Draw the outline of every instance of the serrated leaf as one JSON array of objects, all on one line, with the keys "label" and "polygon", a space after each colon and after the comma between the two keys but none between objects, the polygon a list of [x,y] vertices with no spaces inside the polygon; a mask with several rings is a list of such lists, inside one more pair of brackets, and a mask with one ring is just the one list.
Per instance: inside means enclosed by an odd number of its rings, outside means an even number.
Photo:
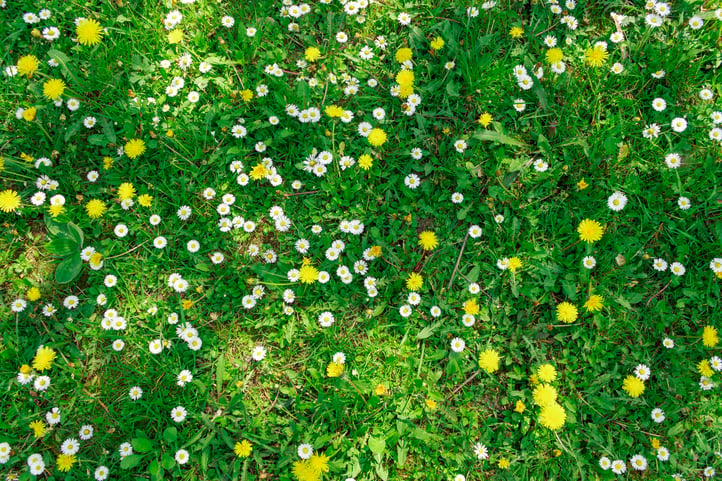
[{"label": "serrated leaf", "polygon": [[429,338],[433,334],[440,324],[441,323],[436,323],[432,325],[424,327],[416,336],[416,340],[421,340]]},{"label": "serrated leaf", "polygon": [[512,145],[520,147],[525,147],[528,145],[522,141],[499,132],[493,131],[483,131],[475,134],[471,137],[484,141],[490,141],[494,142],[508,145]]}]

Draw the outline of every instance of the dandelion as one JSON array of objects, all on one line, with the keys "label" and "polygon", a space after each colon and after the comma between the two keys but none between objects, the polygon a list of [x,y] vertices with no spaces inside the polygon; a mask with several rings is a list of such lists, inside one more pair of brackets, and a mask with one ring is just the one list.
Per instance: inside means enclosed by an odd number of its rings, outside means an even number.
[{"label": "dandelion", "polygon": [[533,397],[534,401],[538,406],[543,407],[551,404],[556,402],[557,396],[557,392],[555,388],[549,384],[544,383],[539,385],[534,389],[533,393]]},{"label": "dandelion", "polygon": [[21,205],[21,201],[20,197],[17,192],[13,190],[8,189],[0,192],[0,211],[7,213],[13,212],[17,210]]},{"label": "dandelion", "polygon": [[581,240],[588,243],[592,243],[598,241],[602,238],[603,234],[603,226],[595,220],[585,219],[580,222],[580,223],[577,229],[580,239]]},{"label": "dandelion", "polygon": [[39,420],[34,420],[36,421],[32,421],[29,425],[30,428],[33,432],[34,437],[37,438],[43,437],[46,431],[46,427],[44,423],[43,422]]},{"label": "dandelion", "polygon": [[79,21],[76,26],[76,34],[78,41],[81,45],[86,45],[91,46],[100,43],[103,30],[100,24],[96,20],[84,18]]},{"label": "dandelion", "polygon": [[586,49],[584,55],[584,59],[587,64],[592,67],[599,67],[603,65],[606,61],[609,55],[605,46],[601,44],[598,44],[593,47]]},{"label": "dandelion", "polygon": [[563,302],[558,304],[556,308],[556,315],[558,320],[565,323],[572,323],[576,320],[578,316],[578,312],[576,306],[568,302]]},{"label": "dandelion", "polygon": [[368,143],[374,147],[380,147],[386,142],[387,138],[386,132],[379,128],[375,128],[371,130],[368,136]]},{"label": "dandelion", "polygon": [[634,398],[639,397],[643,393],[645,389],[645,385],[643,381],[637,377],[633,375],[629,375],[624,379],[623,384],[623,389],[629,396]]},{"label": "dandelion", "polygon": [[536,374],[540,381],[545,382],[553,382],[557,376],[557,372],[553,365],[547,363],[540,365],[537,369]]},{"label": "dandelion", "polygon": [[134,159],[138,157],[144,153],[146,149],[145,142],[140,139],[130,139],[124,146],[123,151],[130,159]]},{"label": "dandelion", "polygon": [[19,58],[17,64],[17,71],[19,75],[24,75],[29,78],[37,70],[39,66],[39,62],[37,58],[33,55],[27,55]]},{"label": "dandelion", "polygon": [[717,329],[712,326],[708,325],[704,327],[702,337],[703,345],[706,347],[711,348],[717,345],[719,341]]},{"label": "dandelion", "polygon": [[421,289],[423,285],[423,277],[417,273],[413,272],[409,274],[409,275],[406,281],[406,285],[409,290],[413,291],[417,291]]},{"label": "dandelion", "polygon": [[441,37],[437,36],[435,39],[430,42],[430,47],[435,51],[437,51],[443,48],[445,43],[443,39]]},{"label": "dandelion", "polygon": [[429,251],[434,249],[438,247],[438,241],[436,236],[433,231],[424,231],[419,234],[418,239],[418,245],[425,251]]},{"label": "dandelion", "polygon": [[490,374],[492,374],[498,370],[500,358],[499,354],[496,350],[492,349],[487,349],[481,353],[479,357],[478,364],[480,368]]},{"label": "dandelion", "polygon": [[37,351],[32,363],[34,369],[38,371],[44,371],[50,369],[52,366],[52,364],[56,357],[56,353],[52,348],[45,346],[40,346]]},{"label": "dandelion", "polygon": [[545,54],[546,61],[550,64],[555,64],[563,60],[563,51],[559,48],[550,48]]},{"label": "dandelion", "polygon": [[584,307],[588,312],[596,312],[601,310],[603,306],[603,297],[599,295],[593,295],[585,302]]},{"label": "dandelion", "polygon": [[76,462],[76,455],[60,454],[57,458],[56,463],[59,471],[64,472],[69,471]]},{"label": "dandelion", "polygon": [[51,79],[43,83],[43,95],[47,98],[51,100],[55,100],[59,98],[63,93],[65,89],[65,83],[60,79]]},{"label": "dandelion", "polygon": [[539,416],[539,421],[541,425],[551,430],[558,430],[562,428],[566,419],[566,411],[562,406],[555,402],[542,407]]},{"label": "dandelion", "polygon": [[101,217],[105,213],[106,209],[106,204],[102,200],[96,199],[92,199],[86,203],[86,211],[88,216],[93,219]]},{"label": "dandelion", "polygon": [[240,458],[245,458],[249,457],[253,449],[251,443],[247,440],[243,440],[235,443],[234,448],[234,453]]},{"label": "dandelion", "polygon": [[344,364],[335,362],[330,362],[327,367],[326,373],[328,377],[339,377],[343,374],[344,368]]}]

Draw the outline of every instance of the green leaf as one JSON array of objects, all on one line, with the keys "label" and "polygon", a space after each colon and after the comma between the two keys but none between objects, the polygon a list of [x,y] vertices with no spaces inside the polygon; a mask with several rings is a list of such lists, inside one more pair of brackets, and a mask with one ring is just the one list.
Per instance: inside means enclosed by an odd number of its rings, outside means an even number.
[{"label": "green leaf", "polygon": [[175,442],[177,439],[177,428],[176,428],[172,426],[167,428],[166,428],[163,433],[163,438],[166,442],[171,443]]},{"label": "green leaf", "polygon": [[386,441],[382,438],[378,438],[370,436],[368,441],[368,445],[372,453],[377,454],[383,454],[385,450],[386,446]]},{"label": "green leaf", "polygon": [[486,141],[490,141],[503,144],[512,145],[520,147],[525,147],[528,145],[522,141],[496,131],[484,131],[476,133],[471,136],[479,140]]},{"label": "green leaf", "polygon": [[161,470],[161,466],[157,460],[153,460],[150,464],[148,470],[151,475],[156,476],[156,477],[160,475]]},{"label": "green leaf", "polygon": [[120,465],[121,469],[129,469],[134,467],[139,464],[143,457],[142,455],[133,454],[125,457],[122,459]]},{"label": "green leaf", "polygon": [[216,384],[217,394],[220,398],[222,391],[223,386],[223,382],[225,375],[225,358],[224,354],[221,354],[217,362],[216,367]]},{"label": "green leaf", "polygon": [[95,134],[94,135],[90,135],[88,138],[88,142],[93,145],[100,146],[105,146],[107,142],[105,135]]},{"label": "green leaf", "polygon": [[49,253],[56,256],[60,257],[64,257],[78,251],[78,244],[74,241],[69,239],[61,238],[56,238],[49,243],[45,246]]},{"label": "green leaf", "polygon": [[131,443],[135,451],[142,453],[149,452],[152,448],[153,444],[151,440],[146,438],[133,438]]},{"label": "green leaf", "polygon": [[168,470],[172,469],[176,464],[174,458],[170,456],[166,453],[164,453],[161,460],[161,463],[164,468]]},{"label": "green leaf", "polygon": [[459,86],[454,82],[451,79],[446,85],[446,93],[447,93],[449,97],[453,97],[455,98],[460,96],[459,90]]},{"label": "green leaf", "polygon": [[103,129],[106,139],[110,143],[116,144],[117,138],[114,129],[111,123],[106,118],[102,117],[100,119],[100,123]]},{"label": "green leaf", "polygon": [[79,255],[71,255],[59,263],[55,272],[55,279],[57,283],[62,284],[68,283],[75,279],[80,274],[82,267],[82,261]]},{"label": "green leaf", "polygon": [[416,340],[421,340],[429,338],[433,334],[440,324],[441,323],[436,323],[432,325],[424,327],[416,336]]}]

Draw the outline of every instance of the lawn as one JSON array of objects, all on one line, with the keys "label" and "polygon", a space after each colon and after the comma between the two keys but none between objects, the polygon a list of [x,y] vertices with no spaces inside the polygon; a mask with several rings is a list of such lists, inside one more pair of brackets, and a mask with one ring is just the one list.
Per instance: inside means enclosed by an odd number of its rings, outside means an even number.
[{"label": "lawn", "polygon": [[9,480],[277,480],[289,481],[714,479],[722,468],[721,344],[722,222],[722,5],[714,1],[483,1],[312,0],[308,3],[210,0],[43,2],[0,0],[0,114],[0,374],[0,475]]}]

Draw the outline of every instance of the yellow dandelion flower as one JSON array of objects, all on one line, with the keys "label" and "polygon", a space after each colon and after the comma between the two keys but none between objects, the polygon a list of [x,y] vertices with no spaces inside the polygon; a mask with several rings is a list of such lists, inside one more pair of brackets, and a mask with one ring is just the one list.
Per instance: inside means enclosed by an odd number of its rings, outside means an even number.
[{"label": "yellow dandelion flower", "polygon": [[522,262],[520,258],[518,257],[513,257],[509,258],[508,268],[511,272],[515,272],[518,269],[522,267]]},{"label": "yellow dandelion flower", "polygon": [[29,427],[33,430],[33,434],[35,438],[38,438],[43,437],[46,431],[46,427],[45,425],[42,421],[38,420],[37,420],[30,422]]},{"label": "yellow dandelion flower", "polygon": [[575,321],[578,316],[578,312],[576,306],[568,302],[563,302],[558,304],[556,308],[556,315],[558,320],[565,323],[571,323]]},{"label": "yellow dandelion flower", "polygon": [[482,114],[481,114],[478,120],[478,122],[481,126],[485,128],[489,126],[492,122],[493,118],[491,114],[487,112],[486,112]]},{"label": "yellow dandelion flower", "polygon": [[559,62],[563,60],[563,51],[559,48],[555,48],[548,49],[544,56],[549,64],[554,64]]},{"label": "yellow dandelion flower", "polygon": [[125,154],[131,159],[135,159],[144,153],[146,149],[145,142],[140,139],[131,139],[125,144],[124,149]]},{"label": "yellow dandelion flower", "polygon": [[17,192],[13,190],[8,189],[0,192],[0,211],[7,213],[13,212],[19,208],[21,204],[21,199]]},{"label": "yellow dandelion flower", "polygon": [[167,36],[168,42],[171,44],[177,44],[182,42],[184,37],[184,33],[182,29],[177,28],[168,33]]},{"label": "yellow dandelion flower", "polygon": [[524,31],[521,27],[517,26],[515,26],[510,29],[509,34],[512,38],[516,39],[521,38],[524,33]]},{"label": "yellow dandelion flower", "polygon": [[497,464],[499,468],[505,470],[509,468],[510,467],[510,463],[509,459],[505,458],[500,458],[502,459],[499,459]]},{"label": "yellow dandelion flower", "polygon": [[30,108],[24,110],[22,114],[23,119],[29,122],[34,120],[36,117],[37,111],[36,107],[32,106],[34,107],[28,107]]},{"label": "yellow dandelion flower", "polygon": [[558,430],[562,428],[566,419],[566,412],[564,408],[557,403],[553,403],[542,407],[539,416],[539,421],[541,425],[551,430]]},{"label": "yellow dandelion flower", "polygon": [[715,346],[719,343],[718,333],[717,329],[712,326],[708,325],[704,327],[702,337],[703,345],[710,348]]},{"label": "yellow dandelion flower", "polygon": [[299,278],[301,282],[305,284],[309,284],[313,283],[317,280],[319,275],[319,271],[314,267],[310,265],[303,265],[299,270]]},{"label": "yellow dandelion flower", "polygon": [[433,50],[437,51],[443,48],[445,44],[444,39],[438,36],[435,39],[430,42],[430,46]]},{"label": "yellow dandelion flower", "polygon": [[240,92],[241,97],[243,101],[247,103],[251,101],[253,97],[253,92],[249,89],[245,89]]},{"label": "yellow dandelion flower", "polygon": [[526,410],[526,406],[523,401],[519,400],[517,400],[515,404],[515,407],[514,411],[521,414]]},{"label": "yellow dandelion flower", "polygon": [[380,383],[375,387],[374,392],[376,395],[381,396],[385,395],[387,392],[387,388],[382,384]]},{"label": "yellow dandelion flower", "polygon": [[415,78],[414,72],[406,69],[403,69],[397,73],[395,78],[397,83],[401,86],[409,86],[413,85]]},{"label": "yellow dandelion flower", "polygon": [[327,372],[327,376],[332,378],[336,377],[340,377],[343,373],[344,369],[344,365],[340,363],[334,362],[330,362],[327,367],[326,372]]},{"label": "yellow dandelion flower", "polygon": [[43,87],[43,95],[47,98],[51,100],[55,100],[59,98],[63,93],[65,89],[65,83],[60,79],[51,79],[44,82]]},{"label": "yellow dandelion flower", "polygon": [[476,299],[473,298],[466,301],[465,302],[463,307],[465,314],[474,315],[475,315],[479,314],[480,310],[480,308],[476,300]]},{"label": "yellow dandelion flower", "polygon": [[325,108],[325,111],[326,115],[332,118],[336,118],[341,117],[344,113],[344,109],[336,105],[330,105]]},{"label": "yellow dandelion flower", "polygon": [[705,359],[700,361],[697,365],[697,369],[699,373],[703,376],[708,377],[712,377],[714,373],[712,369],[708,360]]},{"label": "yellow dandelion flower", "polygon": [[492,349],[487,349],[481,353],[479,357],[478,364],[481,369],[490,374],[492,374],[498,370],[499,368],[500,355],[496,350]]},{"label": "yellow dandelion flower", "polygon": [[374,147],[380,147],[386,142],[387,138],[386,132],[379,128],[375,128],[371,130],[368,136],[368,143]]},{"label": "yellow dandelion flower", "polygon": [[604,298],[599,295],[593,295],[585,302],[584,307],[587,311],[591,312],[595,312],[599,311],[603,308],[603,304]]},{"label": "yellow dandelion flower", "polygon": [[540,380],[547,383],[556,380],[557,372],[553,365],[548,363],[544,363],[538,367],[536,372],[539,379]]},{"label": "yellow dandelion flower", "polygon": [[602,238],[603,234],[603,226],[595,220],[585,219],[580,222],[577,231],[581,240],[588,243],[592,243],[598,241]]},{"label": "yellow dandelion flower", "polygon": [[194,303],[192,300],[188,299],[183,299],[181,303],[182,307],[184,310],[188,310],[191,309],[194,304]]},{"label": "yellow dandelion flower", "polygon": [[599,44],[587,49],[584,54],[584,59],[587,64],[592,67],[599,67],[605,64],[607,59],[609,55],[606,49],[603,45]]},{"label": "yellow dandelion flower", "polygon": [[253,448],[251,444],[248,440],[243,440],[239,442],[236,442],[234,446],[234,452],[238,457],[243,458],[247,458],[251,453]]},{"label": "yellow dandelion flower", "polygon": [[24,75],[30,78],[36,70],[37,70],[39,66],[39,62],[37,58],[33,55],[26,55],[19,58],[16,66],[18,70],[18,75]]},{"label": "yellow dandelion flower", "polygon": [[86,18],[79,21],[76,26],[76,34],[78,41],[81,45],[86,45],[91,46],[100,43],[103,32],[103,27],[95,20]]},{"label": "yellow dandelion flower", "polygon": [[412,85],[401,85],[399,89],[399,98],[405,99],[409,97],[410,95],[414,93],[414,90]]},{"label": "yellow dandelion flower", "polygon": [[45,346],[40,346],[37,351],[32,363],[33,368],[38,371],[44,371],[52,368],[52,364],[56,357],[56,352],[52,348]]},{"label": "yellow dandelion flower", "polygon": [[62,472],[66,472],[70,470],[76,461],[76,455],[59,454],[57,458],[56,463],[58,470]]},{"label": "yellow dandelion flower", "polygon": [[587,188],[589,185],[585,180],[583,177],[577,184],[577,188],[578,186],[579,190],[583,190]]},{"label": "yellow dandelion flower", "polygon": [[86,211],[88,216],[93,219],[101,217],[105,213],[106,209],[106,204],[102,200],[96,199],[91,199],[86,205]]},{"label": "yellow dandelion flower", "polygon": [[259,163],[252,168],[250,174],[251,179],[256,180],[260,180],[264,178],[268,175],[268,171],[264,165],[260,163]]},{"label": "yellow dandelion flower", "polygon": [[395,54],[395,58],[398,63],[402,63],[411,60],[413,53],[411,49],[409,48],[404,47],[398,49]]},{"label": "yellow dandelion flower", "polygon": [[409,290],[413,291],[417,291],[421,289],[423,285],[423,277],[417,273],[413,272],[409,274],[409,275],[406,281],[406,286]]},{"label": "yellow dandelion flower", "polygon": [[538,406],[543,407],[556,402],[557,398],[557,391],[554,387],[549,384],[544,383],[537,386],[533,391],[533,397],[534,401]]},{"label": "yellow dandelion flower", "polygon": [[103,166],[104,170],[109,170],[112,166],[114,162],[114,161],[111,157],[107,157],[107,156],[103,158]]},{"label": "yellow dandelion flower", "polygon": [[124,182],[118,188],[117,193],[119,200],[123,201],[124,200],[130,199],[134,197],[136,193],[135,188],[132,183]]},{"label": "yellow dandelion flower", "polygon": [[320,50],[316,47],[308,47],[305,51],[304,55],[306,60],[310,62],[315,62],[319,58],[321,54]]},{"label": "yellow dandelion flower", "polygon": [[623,382],[623,388],[631,398],[632,397],[635,398],[640,396],[644,392],[645,388],[644,382],[636,377],[632,375],[628,375]]},{"label": "yellow dandelion flower", "polygon": [[435,400],[427,398],[425,401],[426,407],[431,410],[435,410],[437,407],[437,403]]},{"label": "yellow dandelion flower", "polygon": [[373,158],[368,154],[363,154],[359,157],[358,162],[358,164],[361,169],[365,170],[369,170],[373,165]]},{"label": "yellow dandelion flower", "polygon": [[143,207],[147,208],[152,206],[153,197],[151,195],[147,194],[143,194],[138,197],[138,204],[139,204]]},{"label": "yellow dandelion flower", "polygon": [[32,302],[39,300],[41,298],[41,294],[40,289],[34,286],[29,289],[28,290],[26,294],[28,300]]},{"label": "yellow dandelion flower", "polygon": [[423,250],[428,251],[432,250],[438,247],[438,241],[436,236],[433,231],[424,231],[419,234],[418,239],[418,244]]},{"label": "yellow dandelion flower", "polygon": [[48,211],[52,217],[56,217],[63,213],[65,211],[65,207],[62,205],[57,204],[49,206]]}]

